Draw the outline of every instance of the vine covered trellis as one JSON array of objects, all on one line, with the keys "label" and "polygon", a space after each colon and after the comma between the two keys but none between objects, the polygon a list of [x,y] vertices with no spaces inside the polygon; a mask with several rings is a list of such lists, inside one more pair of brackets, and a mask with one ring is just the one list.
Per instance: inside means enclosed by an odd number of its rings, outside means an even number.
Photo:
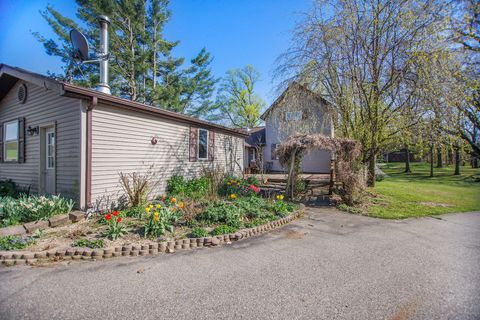
[{"label": "vine covered trellis", "polygon": [[335,172],[336,182],[340,182],[340,186],[336,191],[345,203],[349,205],[353,205],[357,203],[366,185],[364,168],[360,161],[360,157],[362,149],[360,143],[355,140],[326,136],[321,134],[298,134],[290,137],[278,147],[276,153],[282,166],[286,168],[288,172],[288,178],[287,182],[286,193],[289,198],[294,198],[300,167],[301,160],[304,154],[314,149],[319,149],[329,151],[333,153],[335,157]]}]

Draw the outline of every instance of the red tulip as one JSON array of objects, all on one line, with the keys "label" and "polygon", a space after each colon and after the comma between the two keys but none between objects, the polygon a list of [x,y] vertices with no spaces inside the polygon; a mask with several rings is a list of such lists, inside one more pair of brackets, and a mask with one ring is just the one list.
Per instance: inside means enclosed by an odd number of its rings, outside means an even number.
[{"label": "red tulip", "polygon": [[112,215],[111,214],[107,214],[106,216],[105,214],[105,218],[107,221],[111,219],[112,217]]},{"label": "red tulip", "polygon": [[117,220],[117,222],[121,222],[122,218],[120,217],[118,217]]},{"label": "red tulip", "polygon": [[111,214],[113,214],[113,216],[118,216],[119,212],[117,211],[115,211]]}]

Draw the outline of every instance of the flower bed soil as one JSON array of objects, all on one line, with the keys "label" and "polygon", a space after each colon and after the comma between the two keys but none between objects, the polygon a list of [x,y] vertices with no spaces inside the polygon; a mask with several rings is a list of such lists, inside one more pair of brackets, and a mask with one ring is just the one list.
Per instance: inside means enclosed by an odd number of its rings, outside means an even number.
[{"label": "flower bed soil", "polygon": [[[303,205],[300,209],[288,216],[252,228],[242,229],[234,233],[200,238],[188,238],[189,228],[177,228],[173,234],[168,234],[157,241],[153,241],[143,237],[138,221],[134,218],[127,218],[125,222],[133,230],[121,238],[113,241],[104,238],[103,234],[106,226],[92,220],[84,221],[62,227],[45,230],[41,238],[37,240],[35,244],[23,250],[17,251],[0,251],[0,262],[5,266],[18,265],[34,265],[46,261],[81,260],[96,260],[124,256],[138,256],[153,255],[161,253],[172,253],[176,251],[215,246],[251,237],[279,227],[297,218],[303,214]],[[75,241],[81,238],[94,239],[104,239],[104,248],[94,249],[72,246]]]}]

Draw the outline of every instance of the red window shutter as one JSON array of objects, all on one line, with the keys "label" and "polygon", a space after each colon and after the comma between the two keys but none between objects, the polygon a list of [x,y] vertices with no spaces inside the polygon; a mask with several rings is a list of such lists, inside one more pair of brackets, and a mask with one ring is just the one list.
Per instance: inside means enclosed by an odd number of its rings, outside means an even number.
[{"label": "red window shutter", "polygon": [[193,162],[196,161],[197,161],[197,150],[198,132],[198,128],[192,127],[190,127],[189,142],[189,161]]},{"label": "red window shutter", "polygon": [[215,151],[215,131],[211,130],[210,130],[208,134],[208,160],[210,161],[214,161],[215,155],[214,157]]},{"label": "red window shutter", "polygon": [[18,163],[24,163],[26,159],[25,158],[25,118],[19,118],[18,121],[18,128],[19,132],[18,137],[19,138],[18,143]]},{"label": "red window shutter", "polygon": [[4,128],[3,124],[4,123],[0,124],[0,162],[3,162],[4,149],[3,136],[3,132],[4,134],[3,128]]}]

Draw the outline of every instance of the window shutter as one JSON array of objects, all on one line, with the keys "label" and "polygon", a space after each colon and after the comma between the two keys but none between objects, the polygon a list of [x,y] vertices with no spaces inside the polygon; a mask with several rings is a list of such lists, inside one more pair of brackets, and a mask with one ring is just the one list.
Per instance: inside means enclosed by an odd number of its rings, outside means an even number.
[{"label": "window shutter", "polygon": [[215,131],[211,130],[210,130],[208,134],[208,160],[210,161],[214,161],[215,155],[214,157],[215,151]]},{"label": "window shutter", "polygon": [[4,149],[3,144],[4,146],[3,139],[3,132],[4,134],[3,128],[4,128],[3,124],[4,123],[0,124],[0,162],[3,162]]},{"label": "window shutter", "polygon": [[275,154],[276,150],[276,144],[271,144],[271,160],[275,160],[276,158]]},{"label": "window shutter", "polygon": [[19,118],[18,121],[18,128],[19,132],[18,137],[18,163],[24,163],[25,161],[25,118]]},{"label": "window shutter", "polygon": [[193,162],[197,161],[197,147],[198,133],[198,129],[194,127],[190,127],[189,142],[189,161]]}]

